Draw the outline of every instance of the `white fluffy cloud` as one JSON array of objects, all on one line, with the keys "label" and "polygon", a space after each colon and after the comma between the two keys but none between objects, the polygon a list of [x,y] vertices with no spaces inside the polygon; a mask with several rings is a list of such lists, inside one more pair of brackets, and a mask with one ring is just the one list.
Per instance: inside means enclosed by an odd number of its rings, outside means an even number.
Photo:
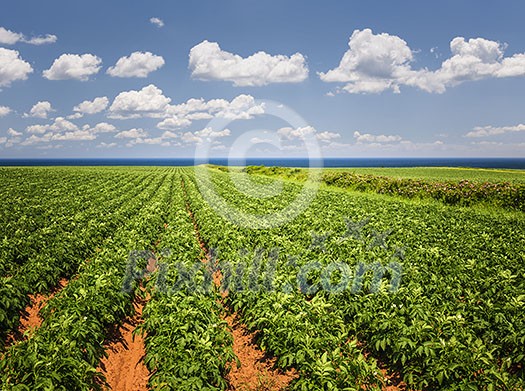
[{"label": "white fluffy cloud", "polygon": [[246,58],[240,56],[221,49],[218,43],[205,40],[192,48],[189,55],[189,67],[192,73],[192,77],[203,80],[219,80],[230,81],[236,86],[261,86],[273,83],[296,83],[304,81],[308,76],[308,70],[304,56],[298,52],[292,56],[278,55],[273,56],[262,51],[256,53]]},{"label": "white fluffy cloud", "polygon": [[401,136],[397,135],[374,135],[366,133],[362,134],[356,130],[353,135],[357,143],[387,143],[398,142],[402,140]]},{"label": "white fluffy cloud", "polygon": [[521,132],[525,132],[525,124],[517,124],[519,125],[511,126],[496,127],[490,126],[480,127],[476,127],[471,131],[466,134],[466,137],[471,138],[489,137],[490,136],[501,135],[507,133]]},{"label": "white fluffy cloud", "polygon": [[197,131],[192,133],[193,132],[187,132],[182,134],[181,138],[183,142],[189,143],[193,143],[198,144],[206,141],[210,142],[217,138],[226,137],[230,135],[231,133],[230,129],[225,129],[218,131],[213,130],[213,129],[208,127]]},{"label": "white fluffy cloud", "polygon": [[32,134],[21,143],[21,145],[32,145],[45,143],[49,143],[55,141],[90,141],[94,140],[102,133],[110,133],[117,132],[116,127],[108,123],[104,122],[99,123],[94,126],[87,125],[87,124],[80,128],[75,124],[62,117],[57,117],[51,124],[41,125],[31,125],[26,128],[26,133]]},{"label": "white fluffy cloud", "polygon": [[151,84],[139,90],[122,91],[114,100],[109,109],[109,117],[117,119],[139,118],[146,117],[164,119],[157,124],[157,128],[164,130],[177,130],[191,125],[193,121],[209,119],[216,117],[233,120],[244,119],[250,119],[265,112],[264,103],[259,103],[250,95],[241,94],[230,101],[223,99],[216,99],[208,100],[192,98],[185,102],[177,105],[170,105],[171,99],[163,94],[162,90]]},{"label": "white fluffy cloud", "polygon": [[338,133],[326,131],[325,131],[318,133],[316,136],[317,139],[324,142],[331,142],[335,139],[337,139],[341,137],[342,136]]},{"label": "white fluffy cloud", "polygon": [[163,92],[159,88],[152,84],[150,84],[139,91],[133,90],[122,92],[115,98],[109,109],[110,114],[108,115],[112,118],[138,118],[143,116],[150,117],[163,117],[169,104],[171,99],[163,95]]},{"label": "white fluffy cloud", "polygon": [[147,77],[150,73],[159,69],[165,64],[163,57],[155,55],[150,52],[135,52],[127,57],[121,57],[114,66],[108,68],[107,72],[110,76],[123,78],[128,77],[136,77],[143,78]]},{"label": "white fluffy cloud", "polygon": [[54,111],[50,102],[46,101],[39,101],[32,107],[29,113],[24,114],[24,117],[29,117],[40,118],[44,119],[48,118],[48,114]]},{"label": "white fluffy cloud", "polygon": [[164,27],[164,23],[160,18],[156,17],[152,17],[149,19],[150,23],[151,23],[155,25],[159,28],[160,28]]},{"label": "white fluffy cloud", "polygon": [[389,89],[399,92],[399,79],[404,78],[410,70],[410,63],[413,58],[412,52],[405,41],[398,37],[383,33],[376,35],[369,29],[361,30],[355,30],[349,40],[349,49],[342,58],[338,67],[319,75],[322,81],[331,82],[346,83],[342,90],[352,93],[366,92],[370,93],[379,92]]},{"label": "white fluffy cloud", "polygon": [[190,125],[192,123],[191,120],[185,118],[171,117],[172,118],[167,118],[157,124],[157,128],[163,130],[174,130],[186,127]]},{"label": "white fluffy cloud", "polygon": [[184,103],[177,105],[168,106],[165,114],[167,118],[156,126],[161,129],[173,130],[189,126],[193,121],[197,120],[210,119],[215,117],[229,119],[229,120],[250,119],[254,117],[265,113],[264,103],[259,103],[250,95],[241,94],[230,101],[223,99],[214,99],[207,101],[203,99],[190,99]]},{"label": "white fluffy cloud", "polygon": [[117,146],[117,143],[110,143],[102,142],[96,146],[98,147],[96,148],[113,148]]},{"label": "white fluffy cloud", "polygon": [[0,106],[0,117],[2,117],[6,116],[12,111],[9,107],[5,106]]},{"label": "white fluffy cloud", "polygon": [[440,68],[434,71],[426,69],[413,69],[414,52],[410,48],[406,42],[399,37],[384,33],[375,35],[369,28],[362,30],[355,30],[349,40],[349,49],[344,55],[340,62],[339,66],[324,73],[318,73],[321,80],[326,82],[345,83],[339,90],[351,93],[379,93],[389,89],[398,93],[402,85],[415,87],[431,93],[443,93],[448,87],[455,86],[466,81],[493,78],[525,76],[525,54],[516,54],[511,57],[504,57],[506,45],[482,38],[466,39],[462,37],[456,37],[450,42],[451,57],[443,61]]},{"label": "white fluffy cloud", "polygon": [[20,80],[26,80],[29,74],[33,72],[31,65],[20,57],[18,51],[2,48],[0,48],[0,87],[8,87],[13,81]]},{"label": "white fluffy cloud", "polygon": [[105,110],[109,104],[108,98],[104,96],[105,97],[98,97],[91,101],[86,100],[75,106],[72,110],[82,115],[85,114],[95,114],[101,112]]},{"label": "white fluffy cloud", "polygon": [[105,122],[101,122],[92,127],[92,126],[88,125],[84,125],[82,129],[82,130],[89,131],[96,134],[101,133],[109,133],[116,132],[117,130],[115,126],[111,124]]},{"label": "white fluffy cloud", "polygon": [[7,133],[8,133],[9,136],[13,137],[17,137],[22,136],[22,133],[15,130],[11,128],[9,128]]},{"label": "white fluffy cloud", "polygon": [[18,42],[22,42],[34,45],[41,45],[45,44],[54,43],[57,41],[57,37],[55,35],[47,34],[45,36],[41,36],[26,38],[23,34],[14,32],[4,28],[5,27],[0,27],[0,44],[14,45]]},{"label": "white fluffy cloud", "polygon": [[[331,146],[335,144],[334,140],[340,138],[341,136],[339,133],[326,131],[318,132],[314,127],[310,126],[306,126],[302,127],[295,128],[289,127],[284,127],[277,130],[277,133],[283,140],[287,140],[292,142],[296,140],[302,140],[309,143],[309,139],[315,137],[315,139],[322,142],[323,147]],[[283,149],[293,150],[299,148],[303,148],[296,145],[284,145]]]},{"label": "white fluffy cloud", "polygon": [[90,54],[84,54],[80,55],[74,54],[62,54],[59,58],[55,59],[50,69],[43,71],[43,77],[44,77],[50,80],[59,80],[74,79],[82,81],[87,81],[89,77],[98,73],[101,68],[102,60],[97,56]]},{"label": "white fluffy cloud", "polygon": [[147,132],[140,128],[135,128],[128,130],[119,132],[115,137],[118,138],[134,138],[132,139],[140,138],[144,138],[148,136]]},{"label": "white fluffy cloud", "polygon": [[59,134],[55,134],[51,136],[51,141],[90,141],[96,139],[96,135],[89,130],[74,130],[76,131],[71,131]]},{"label": "white fluffy cloud", "polygon": [[0,27],[0,44],[3,44],[12,45],[22,40],[23,39],[23,35],[6,29],[4,27]]},{"label": "white fluffy cloud", "polygon": [[280,128],[277,132],[280,136],[289,140],[298,139],[302,139],[317,132],[316,129],[311,126],[306,126],[304,127],[293,128],[291,127],[286,127]]}]

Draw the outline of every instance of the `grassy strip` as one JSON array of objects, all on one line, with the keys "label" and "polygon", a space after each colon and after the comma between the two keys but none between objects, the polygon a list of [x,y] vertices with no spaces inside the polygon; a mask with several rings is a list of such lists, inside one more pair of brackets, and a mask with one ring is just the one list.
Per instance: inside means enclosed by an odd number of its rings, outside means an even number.
[{"label": "grassy strip", "polygon": [[[455,205],[468,206],[478,204],[482,204],[515,210],[525,211],[525,183],[497,182],[487,182],[473,181],[466,179],[458,181],[448,180],[444,181],[394,177],[368,174],[361,174],[345,171],[328,170],[322,174],[321,181],[328,185],[359,191],[369,191],[381,194],[394,195],[409,198],[432,198],[449,205]],[[243,170],[247,173],[274,176],[297,180],[307,180],[307,175],[305,170],[293,168],[254,166],[248,166]]]}]

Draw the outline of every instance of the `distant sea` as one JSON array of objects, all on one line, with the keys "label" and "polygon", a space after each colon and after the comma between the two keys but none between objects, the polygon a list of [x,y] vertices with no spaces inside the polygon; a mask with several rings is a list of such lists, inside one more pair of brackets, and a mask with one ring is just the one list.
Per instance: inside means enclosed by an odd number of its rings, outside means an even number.
[{"label": "distant sea", "polygon": [[[260,158],[234,159],[230,161],[226,158],[210,158],[208,163],[219,165],[234,165],[238,166],[253,165],[297,167],[308,167],[312,162],[312,166],[318,166],[321,162],[324,167],[423,167],[457,167],[490,168],[525,169],[525,158],[328,158],[311,162],[306,158]],[[191,166],[202,163],[202,161],[196,161],[192,158],[149,159],[143,158],[128,158],[75,159],[0,159],[0,166]]]}]

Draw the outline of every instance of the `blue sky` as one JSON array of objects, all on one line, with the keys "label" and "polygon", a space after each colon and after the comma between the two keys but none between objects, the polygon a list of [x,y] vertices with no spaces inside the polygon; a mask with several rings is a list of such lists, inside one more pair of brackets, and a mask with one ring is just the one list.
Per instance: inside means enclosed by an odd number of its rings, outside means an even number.
[{"label": "blue sky", "polygon": [[[306,144],[314,142],[325,157],[442,156],[525,156],[525,27],[522,22],[525,6],[523,2],[442,1],[433,3],[417,1],[236,1],[183,2],[167,1],[53,2],[19,1],[3,5],[0,17],[0,157],[193,157],[197,149],[213,156],[306,156]],[[269,99],[284,109],[281,119],[269,113]],[[305,120],[300,124],[286,122],[293,111]],[[241,149],[236,141],[246,134]]]}]

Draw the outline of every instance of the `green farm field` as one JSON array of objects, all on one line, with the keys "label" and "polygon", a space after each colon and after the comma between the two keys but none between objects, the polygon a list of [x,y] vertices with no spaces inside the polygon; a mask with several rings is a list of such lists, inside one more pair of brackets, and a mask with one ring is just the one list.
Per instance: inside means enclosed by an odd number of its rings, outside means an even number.
[{"label": "green farm field", "polygon": [[[0,213],[0,390],[487,390],[525,390],[525,172],[516,170],[429,168],[328,169],[317,173],[317,182],[307,182],[308,170],[291,168],[198,166],[191,167],[56,167],[0,168],[2,206]],[[125,349],[114,349],[120,338],[127,342]],[[131,372],[142,374],[142,378],[132,379]],[[126,332],[136,336],[126,341]]]}]

